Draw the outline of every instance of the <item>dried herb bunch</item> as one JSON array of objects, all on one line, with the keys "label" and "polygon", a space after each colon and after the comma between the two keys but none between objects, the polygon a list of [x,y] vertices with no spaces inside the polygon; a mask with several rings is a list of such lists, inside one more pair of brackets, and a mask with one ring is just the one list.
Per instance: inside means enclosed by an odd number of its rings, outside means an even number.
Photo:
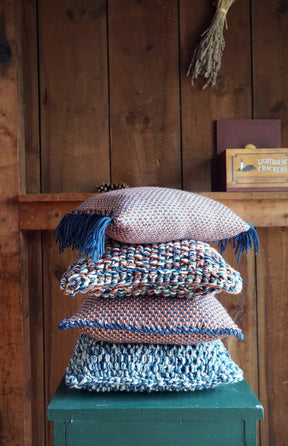
[{"label": "dried herb bunch", "polygon": [[218,72],[220,70],[222,55],[224,50],[225,44],[223,33],[225,23],[227,29],[227,22],[226,17],[229,9],[236,0],[217,0],[216,11],[210,25],[203,33],[199,44],[195,50],[186,75],[191,77],[192,86],[198,77],[199,76],[203,76],[207,81],[203,87],[204,90],[206,87],[215,85]]}]

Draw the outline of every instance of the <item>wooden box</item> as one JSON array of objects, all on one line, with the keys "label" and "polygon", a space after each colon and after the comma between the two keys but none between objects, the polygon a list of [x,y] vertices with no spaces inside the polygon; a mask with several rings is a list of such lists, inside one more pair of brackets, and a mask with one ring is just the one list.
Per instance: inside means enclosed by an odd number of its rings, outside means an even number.
[{"label": "wooden box", "polygon": [[236,384],[223,385],[211,390],[193,392],[133,393],[122,392],[98,393],[69,389],[62,383],[56,392],[48,407],[48,419],[53,421],[54,446],[133,446],[188,446],[257,446],[257,432],[256,421],[263,418],[263,408],[246,382],[242,381]]},{"label": "wooden box", "polygon": [[218,164],[217,175],[219,179],[220,190],[232,191],[245,190],[288,190],[288,148],[256,148],[254,145],[250,144],[243,149],[239,148],[227,149],[218,156]]}]

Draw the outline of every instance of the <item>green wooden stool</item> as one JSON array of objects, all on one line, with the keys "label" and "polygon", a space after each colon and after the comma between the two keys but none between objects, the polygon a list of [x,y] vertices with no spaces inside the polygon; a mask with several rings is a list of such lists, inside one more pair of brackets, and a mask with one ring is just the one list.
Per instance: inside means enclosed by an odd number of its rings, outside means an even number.
[{"label": "green wooden stool", "polygon": [[143,393],[91,393],[83,391],[68,389],[62,381],[48,407],[48,419],[54,421],[54,446],[128,446],[132,445],[141,446],[214,446],[257,446],[257,425],[256,420],[263,419],[263,408],[246,381],[235,384],[223,385],[213,390],[191,392]]}]

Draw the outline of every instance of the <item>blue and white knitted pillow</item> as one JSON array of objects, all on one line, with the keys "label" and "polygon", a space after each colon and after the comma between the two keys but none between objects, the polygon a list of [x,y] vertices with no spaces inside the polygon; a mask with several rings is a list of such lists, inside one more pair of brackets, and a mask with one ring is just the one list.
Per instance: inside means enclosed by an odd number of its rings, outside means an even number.
[{"label": "blue and white knitted pillow", "polygon": [[70,388],[81,389],[97,392],[121,391],[138,392],[165,391],[191,391],[215,388],[219,385],[240,382],[243,378],[243,371],[232,360],[228,352],[220,340],[201,344],[184,346],[132,344],[111,344],[96,341],[85,334],[81,334],[76,345],[65,374],[65,382]]},{"label": "blue and white knitted pillow", "polygon": [[86,295],[79,309],[73,316],[66,318],[57,325],[59,329],[75,328],[79,327],[85,333],[98,340],[115,343],[141,343],[164,344],[191,344],[210,341],[234,334],[238,339],[243,340],[242,331],[233,321],[225,309],[213,294],[193,299],[175,299],[167,297],[144,297],[140,299],[136,297],[106,299],[95,297],[92,293]]},{"label": "blue and white knitted pillow", "polygon": [[244,221],[227,207],[218,202],[211,199],[197,194],[174,189],[154,187],[139,187],[116,190],[94,196],[83,203],[71,213],[65,215],[57,226],[56,233],[60,252],[67,247],[80,250],[80,255],[89,255],[96,261],[103,256],[104,250],[105,233],[109,237],[124,243],[145,244],[187,239],[202,241],[218,241],[222,254],[229,239],[233,237],[233,245],[239,259],[242,251],[251,248],[254,242],[255,253],[260,248],[256,231],[252,225]]},{"label": "blue and white knitted pillow", "polygon": [[223,258],[218,252],[207,243],[187,240],[145,245],[125,244],[110,239],[105,245],[104,257],[96,262],[86,256],[81,258],[70,266],[64,274],[60,282],[61,291],[72,296],[79,292],[85,293],[92,292],[95,296],[112,297],[154,295],[187,298],[219,292],[223,290],[232,294],[239,294],[242,289],[242,280],[239,272],[235,271]]}]

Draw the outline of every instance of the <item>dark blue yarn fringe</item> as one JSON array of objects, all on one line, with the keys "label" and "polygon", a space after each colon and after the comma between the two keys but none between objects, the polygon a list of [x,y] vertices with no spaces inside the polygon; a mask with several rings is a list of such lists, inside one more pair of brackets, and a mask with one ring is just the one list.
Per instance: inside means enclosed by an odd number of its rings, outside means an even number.
[{"label": "dark blue yarn fringe", "polygon": [[[254,243],[254,250],[255,254],[258,254],[260,245],[259,246],[259,241],[257,232],[253,225],[249,222],[247,223],[250,227],[248,231],[240,233],[233,238],[233,248],[237,256],[238,253],[238,264],[240,261],[241,255],[244,250],[247,254],[249,249],[253,248]],[[222,255],[225,250],[227,246],[229,239],[219,240],[218,245]]]},{"label": "dark blue yarn fringe", "polygon": [[72,212],[64,216],[53,233],[56,233],[56,241],[59,247],[59,252],[63,252],[64,249],[68,247],[79,250],[79,256],[84,255],[89,255],[93,261],[98,261],[103,256],[105,248],[105,233],[107,226],[112,223],[112,218],[109,216],[104,216],[97,214],[88,214],[76,212]]}]

